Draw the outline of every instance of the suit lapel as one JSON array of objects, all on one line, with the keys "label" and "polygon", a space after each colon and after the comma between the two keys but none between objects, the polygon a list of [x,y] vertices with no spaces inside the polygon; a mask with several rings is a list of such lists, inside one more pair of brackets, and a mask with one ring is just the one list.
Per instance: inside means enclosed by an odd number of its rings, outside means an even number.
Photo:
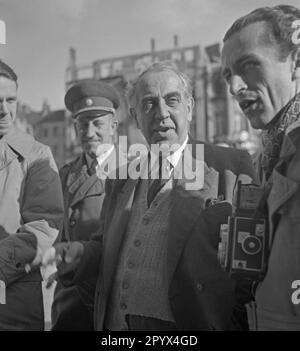
[{"label": "suit lapel", "polygon": [[[171,194],[172,198],[172,204],[170,224],[170,229],[168,235],[168,275],[171,280],[178,262],[184,248],[192,232],[192,229],[201,212],[205,207],[205,201],[211,197],[216,198],[218,189],[218,173],[212,168],[208,168],[203,161],[194,158],[189,162],[184,163],[184,167],[193,167],[194,170],[202,168],[203,182],[199,179],[196,184],[202,183],[201,189],[196,189],[188,190],[191,184],[191,180],[186,178],[186,174],[191,174],[192,170],[191,169],[185,169],[183,173],[183,178],[176,181],[174,188]],[[185,153],[183,157],[188,157],[192,154]]]},{"label": "suit lapel", "polygon": [[269,223],[269,231],[270,235],[269,240],[270,248],[274,238],[274,231],[276,224],[276,213],[278,213],[283,205],[295,194],[298,188],[298,183],[291,178],[284,175],[286,172],[286,164],[287,160],[291,159],[295,153],[296,149],[291,132],[297,123],[297,121],[288,128],[289,133],[284,136],[283,142],[281,147],[279,160],[273,171],[269,181],[270,181],[271,185],[271,190],[267,198]]},{"label": "suit lapel", "polygon": [[291,198],[293,194],[295,194],[298,188],[298,183],[291,179],[286,177],[278,172],[278,170],[274,169],[272,175],[272,180],[273,184],[269,195],[267,201],[269,211],[268,215],[269,219],[269,231],[270,235],[269,240],[269,246],[271,247],[273,242],[274,236],[274,231],[276,223],[275,222],[275,215],[286,202]]},{"label": "suit lapel", "polygon": [[103,264],[103,269],[104,289],[106,293],[109,291],[112,281],[119,257],[120,250],[123,239],[124,233],[127,227],[130,216],[132,206],[136,187],[138,180],[129,179],[124,185],[117,197],[116,202],[116,206],[112,209],[114,213],[110,223],[108,229],[104,234],[104,243],[103,241],[104,249],[104,254],[102,262]]}]

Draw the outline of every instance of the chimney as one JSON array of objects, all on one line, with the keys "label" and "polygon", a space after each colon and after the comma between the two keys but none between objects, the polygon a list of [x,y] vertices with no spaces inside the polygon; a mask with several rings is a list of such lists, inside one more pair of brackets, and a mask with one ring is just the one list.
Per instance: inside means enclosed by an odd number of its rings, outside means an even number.
[{"label": "chimney", "polygon": [[77,79],[77,74],[76,57],[76,51],[75,49],[71,47],[69,50],[69,65],[67,71],[68,76],[67,80],[70,81],[76,81]]},{"label": "chimney", "polygon": [[155,51],[155,39],[153,38],[151,38],[151,52],[154,53]]},{"label": "chimney", "polygon": [[174,48],[178,48],[178,35],[175,34],[173,38],[174,38]]},{"label": "chimney", "polygon": [[75,66],[76,64],[76,51],[75,49],[71,47],[69,50],[69,58],[70,66]]}]

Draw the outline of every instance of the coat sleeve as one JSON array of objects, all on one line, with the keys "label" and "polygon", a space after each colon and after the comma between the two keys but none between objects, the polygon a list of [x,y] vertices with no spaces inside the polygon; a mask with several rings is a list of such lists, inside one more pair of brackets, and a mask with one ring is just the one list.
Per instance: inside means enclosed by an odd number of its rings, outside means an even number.
[{"label": "coat sleeve", "polygon": [[37,143],[31,153],[31,157],[28,161],[23,195],[20,200],[20,210],[22,219],[22,223],[17,232],[7,236],[5,239],[1,240],[0,251],[0,280],[4,281],[7,286],[25,275],[26,276],[25,265],[38,263],[42,253],[50,247],[54,242],[62,225],[63,215],[63,202],[60,181],[56,165],[49,148]]}]

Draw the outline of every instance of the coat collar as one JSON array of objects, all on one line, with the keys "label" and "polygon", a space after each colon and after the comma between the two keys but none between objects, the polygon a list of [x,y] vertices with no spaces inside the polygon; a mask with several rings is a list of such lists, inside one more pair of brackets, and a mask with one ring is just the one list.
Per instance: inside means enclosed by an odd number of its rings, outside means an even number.
[{"label": "coat collar", "polygon": [[24,158],[28,158],[30,155],[34,141],[34,139],[28,134],[24,133],[20,131],[16,128],[14,126],[9,133],[3,136],[3,139],[13,150]]},{"label": "coat collar", "polygon": [[70,205],[68,206],[73,206],[84,198],[89,194],[94,195],[101,195],[104,191],[104,185],[102,180],[97,178],[97,174],[89,175],[86,160],[84,154],[81,154],[79,158],[75,162],[72,166],[67,178],[67,186],[70,198]]},{"label": "coat collar", "polygon": [[298,145],[300,145],[300,119],[288,127],[285,134],[281,148],[279,160],[274,169],[266,187],[271,189],[267,199],[269,223],[270,226],[269,231],[270,235],[269,240],[270,247],[271,247],[276,223],[275,220],[275,215],[282,207],[296,192],[298,188],[298,182],[294,180],[290,177],[286,176],[286,165],[296,153]]},{"label": "coat collar", "polygon": [[0,169],[5,167],[15,159],[19,157],[24,158],[28,158],[30,154],[34,140],[32,137],[20,131],[13,127],[12,130],[8,134],[4,135],[0,141]]},{"label": "coat collar", "polygon": [[299,145],[300,133],[300,119],[298,119],[298,120],[291,124],[287,129],[284,136],[282,144],[280,153],[279,162],[286,159],[290,157],[295,153],[297,149],[297,145]]},{"label": "coat collar", "polygon": [[298,145],[300,145],[300,119],[288,127],[281,147],[279,160],[274,169],[270,181],[272,188],[269,197],[268,204],[269,202],[269,210],[271,215],[281,207],[292,195],[297,189],[297,182],[290,178],[285,175],[286,171],[286,164],[293,156],[296,153]]}]

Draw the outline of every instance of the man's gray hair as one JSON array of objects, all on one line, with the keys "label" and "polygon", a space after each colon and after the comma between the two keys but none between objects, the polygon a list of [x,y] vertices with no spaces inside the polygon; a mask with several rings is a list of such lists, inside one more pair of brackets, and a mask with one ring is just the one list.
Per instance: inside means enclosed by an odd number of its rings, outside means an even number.
[{"label": "man's gray hair", "polygon": [[300,20],[300,9],[293,6],[285,5],[279,5],[272,7],[265,7],[259,8],[236,20],[226,33],[224,37],[223,42],[227,40],[234,34],[250,24],[263,21],[269,24],[271,28],[272,39],[281,46],[280,59],[284,61],[288,56],[291,53],[299,48],[299,44],[293,43],[292,36],[295,30],[292,26],[293,21]]},{"label": "man's gray hair", "polygon": [[182,83],[185,97],[188,98],[192,97],[192,92],[191,83],[189,77],[183,73],[179,71],[175,64],[170,61],[163,61],[159,62],[156,62],[152,64],[145,70],[141,73],[139,75],[136,79],[129,83],[127,87],[127,97],[130,107],[136,107],[136,96],[137,88],[138,84],[141,80],[147,73],[162,72],[168,71],[176,74]]}]

